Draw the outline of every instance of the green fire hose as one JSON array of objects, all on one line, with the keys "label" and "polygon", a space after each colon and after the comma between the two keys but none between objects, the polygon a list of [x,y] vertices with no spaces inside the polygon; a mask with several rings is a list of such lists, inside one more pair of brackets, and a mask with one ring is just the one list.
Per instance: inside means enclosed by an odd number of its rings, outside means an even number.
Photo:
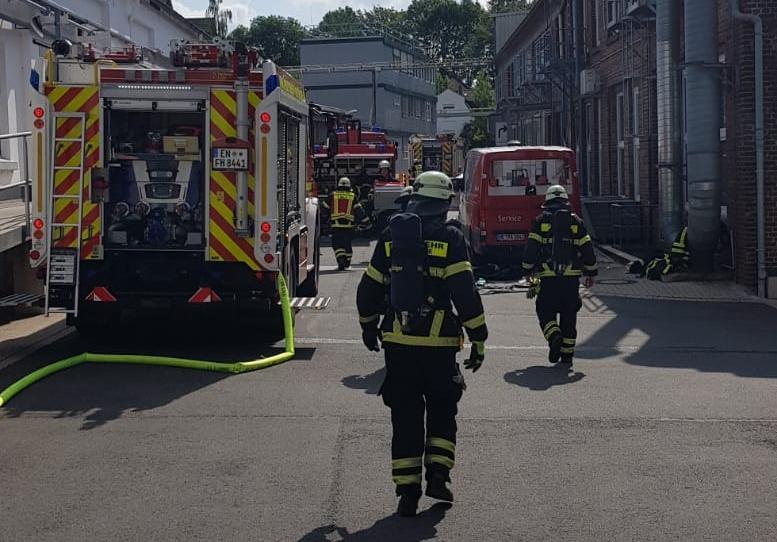
[{"label": "green fire hose", "polygon": [[170,357],[138,355],[103,354],[87,352],[52,363],[33,372],[12,384],[0,393],[0,407],[8,402],[16,395],[36,382],[50,375],[83,363],[114,363],[152,365],[184,368],[237,374],[262,369],[285,362],[293,358],[295,353],[292,318],[287,286],[282,274],[278,273],[277,285],[281,301],[285,341],[285,351],[276,355],[251,361],[226,363]]}]

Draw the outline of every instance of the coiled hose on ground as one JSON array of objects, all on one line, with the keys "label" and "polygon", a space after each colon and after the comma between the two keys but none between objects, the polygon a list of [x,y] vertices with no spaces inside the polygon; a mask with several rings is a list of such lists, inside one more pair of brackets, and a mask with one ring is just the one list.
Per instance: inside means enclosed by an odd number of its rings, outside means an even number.
[{"label": "coiled hose on ground", "polygon": [[7,403],[16,395],[36,382],[50,375],[83,363],[112,363],[153,365],[183,368],[237,374],[262,369],[285,362],[293,358],[295,354],[292,318],[287,286],[283,277],[279,272],[277,281],[277,285],[280,296],[284,329],[285,345],[285,351],[269,357],[250,361],[226,363],[181,358],[141,355],[107,354],[85,352],[56,362],[43,367],[18,380],[0,393],[0,407]]}]

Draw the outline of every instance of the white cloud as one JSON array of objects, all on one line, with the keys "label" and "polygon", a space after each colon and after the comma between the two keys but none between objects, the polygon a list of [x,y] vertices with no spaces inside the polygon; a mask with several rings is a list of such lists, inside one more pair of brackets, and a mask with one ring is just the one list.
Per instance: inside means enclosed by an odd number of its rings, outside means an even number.
[{"label": "white cloud", "polygon": [[204,17],[205,8],[196,9],[188,5],[181,0],[172,0],[173,7],[178,13],[187,18]]}]

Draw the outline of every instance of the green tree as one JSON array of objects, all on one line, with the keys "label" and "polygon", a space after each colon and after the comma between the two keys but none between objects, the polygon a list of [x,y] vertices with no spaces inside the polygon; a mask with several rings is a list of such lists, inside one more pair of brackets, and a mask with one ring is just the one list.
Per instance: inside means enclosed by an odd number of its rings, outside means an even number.
[{"label": "green tree", "polygon": [[533,2],[533,0],[489,0],[488,5],[488,11],[492,14],[524,10],[530,9]]},{"label": "green tree", "polygon": [[[476,117],[474,121],[466,125],[463,130],[462,136],[465,141],[465,149],[475,148],[493,145],[493,140],[488,129],[488,122],[487,117]],[[490,79],[487,74],[483,71],[478,74],[470,96],[470,101],[474,109],[492,109],[495,103],[493,89]]]},{"label": "green tree", "polygon": [[318,30],[324,33],[338,37],[347,37],[361,34],[363,30],[363,20],[360,13],[358,13],[351,8],[347,6],[327,12],[323,17],[318,26]]},{"label": "green tree", "polygon": [[409,33],[409,23],[406,16],[406,12],[402,10],[398,10],[378,6],[374,6],[372,9],[359,12],[361,18],[368,27],[386,29],[393,32],[400,33]]},{"label": "green tree", "polygon": [[282,66],[295,66],[300,64],[299,46],[305,34],[304,28],[296,19],[277,16],[261,16],[253,19],[249,27],[239,26],[230,34],[230,38],[242,41],[249,45],[257,47],[262,57],[272,60]]},{"label": "green tree", "polygon": [[448,80],[446,76],[442,72],[438,71],[436,75],[436,92],[438,95],[448,89]]},{"label": "green tree", "polygon": [[228,33],[228,27],[232,20],[232,14],[231,10],[222,8],[223,0],[209,0],[205,15],[213,18],[215,30],[218,37],[226,37]]}]

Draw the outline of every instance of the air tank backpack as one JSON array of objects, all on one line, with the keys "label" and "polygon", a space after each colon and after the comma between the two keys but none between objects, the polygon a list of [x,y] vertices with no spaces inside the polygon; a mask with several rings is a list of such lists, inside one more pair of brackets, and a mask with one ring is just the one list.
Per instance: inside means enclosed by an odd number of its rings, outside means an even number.
[{"label": "air tank backpack", "polygon": [[400,213],[395,215],[390,219],[389,226],[391,237],[391,248],[390,255],[391,259],[390,274],[391,279],[390,298],[390,305],[400,323],[403,333],[407,333],[411,330],[413,320],[428,313],[430,309],[425,306],[424,289],[424,272],[427,250],[422,234],[422,224],[419,216],[412,213]]},{"label": "air tank backpack", "polygon": [[573,243],[571,236],[572,216],[569,209],[557,209],[552,216],[552,230],[553,236],[551,245],[550,264],[557,276],[563,275],[564,271],[572,262],[574,256]]}]

